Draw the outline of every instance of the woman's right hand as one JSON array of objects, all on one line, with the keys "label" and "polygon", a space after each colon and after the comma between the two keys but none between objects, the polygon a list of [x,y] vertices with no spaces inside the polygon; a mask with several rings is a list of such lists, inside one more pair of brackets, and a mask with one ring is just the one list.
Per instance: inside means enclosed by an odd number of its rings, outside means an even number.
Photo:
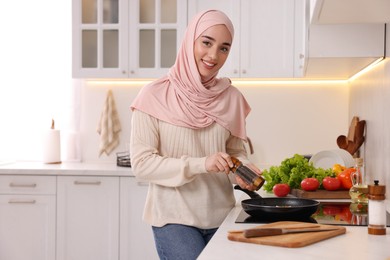
[{"label": "woman's right hand", "polygon": [[227,154],[222,152],[218,152],[218,153],[208,156],[206,159],[205,165],[207,172],[215,173],[220,172],[224,172],[227,174],[229,174],[231,166],[232,167],[233,167],[233,163],[230,157],[231,156]]}]

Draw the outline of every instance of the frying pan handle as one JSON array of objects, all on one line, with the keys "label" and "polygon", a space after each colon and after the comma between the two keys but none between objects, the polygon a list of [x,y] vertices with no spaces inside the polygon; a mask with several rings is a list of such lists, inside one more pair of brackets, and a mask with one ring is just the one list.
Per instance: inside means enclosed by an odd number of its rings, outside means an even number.
[{"label": "frying pan handle", "polygon": [[234,189],[242,191],[247,194],[250,198],[263,198],[256,192],[245,189],[241,188],[239,185],[235,185],[234,188]]}]

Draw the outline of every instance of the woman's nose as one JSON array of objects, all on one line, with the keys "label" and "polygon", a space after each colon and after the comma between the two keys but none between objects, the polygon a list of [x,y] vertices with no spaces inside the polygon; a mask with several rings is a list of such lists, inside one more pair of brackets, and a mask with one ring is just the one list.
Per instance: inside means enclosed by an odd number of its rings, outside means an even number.
[{"label": "woman's nose", "polygon": [[210,59],[215,60],[216,60],[218,56],[218,52],[217,48],[210,48],[208,52],[208,55]]}]

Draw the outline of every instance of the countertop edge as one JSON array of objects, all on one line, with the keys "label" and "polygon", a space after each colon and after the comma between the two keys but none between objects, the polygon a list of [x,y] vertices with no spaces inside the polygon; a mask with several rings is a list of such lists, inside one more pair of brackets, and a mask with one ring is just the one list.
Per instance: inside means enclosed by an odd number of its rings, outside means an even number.
[{"label": "countertop edge", "polygon": [[124,167],[118,166],[114,163],[98,162],[64,162],[57,164],[47,164],[39,162],[11,162],[9,163],[5,163],[0,165],[0,175],[56,175],[79,176],[101,176],[134,177],[131,167]]}]

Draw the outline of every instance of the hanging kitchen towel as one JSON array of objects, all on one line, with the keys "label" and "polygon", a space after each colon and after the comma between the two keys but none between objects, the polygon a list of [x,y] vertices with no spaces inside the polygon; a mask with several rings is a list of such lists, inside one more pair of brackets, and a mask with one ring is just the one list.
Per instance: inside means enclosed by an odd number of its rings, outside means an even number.
[{"label": "hanging kitchen towel", "polygon": [[100,136],[99,157],[104,153],[108,156],[119,144],[119,133],[121,130],[121,126],[112,91],[110,89],[107,94],[106,100],[101,115],[100,120],[98,124],[97,131]]}]

